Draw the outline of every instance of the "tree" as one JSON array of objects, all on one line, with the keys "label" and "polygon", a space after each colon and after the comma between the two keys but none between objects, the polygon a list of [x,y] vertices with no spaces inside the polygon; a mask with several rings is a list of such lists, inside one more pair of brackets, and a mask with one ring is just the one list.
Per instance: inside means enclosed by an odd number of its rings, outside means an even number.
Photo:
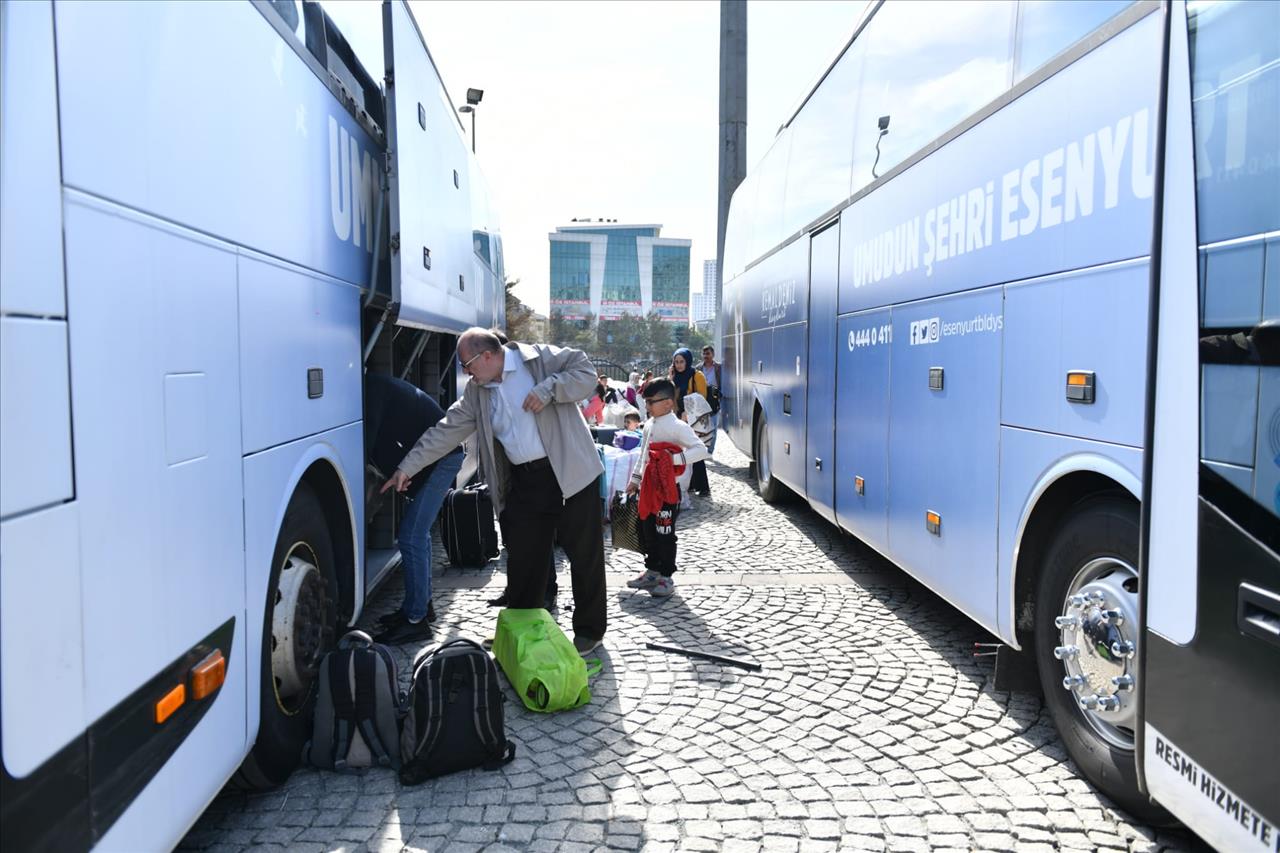
[{"label": "tree", "polygon": [[549,322],[548,343],[582,350],[590,354],[596,354],[596,330],[593,317],[589,312],[584,320],[568,319],[559,310],[553,310]]},{"label": "tree", "polygon": [[513,292],[520,279],[507,279],[505,283],[505,293],[506,333],[509,339],[517,341],[531,341],[536,337],[534,326],[534,311],[520,300]]},{"label": "tree", "polygon": [[685,340],[685,344],[693,353],[696,361],[700,362],[702,348],[707,345],[715,346],[714,342],[711,335],[699,329],[694,325],[688,328]]}]

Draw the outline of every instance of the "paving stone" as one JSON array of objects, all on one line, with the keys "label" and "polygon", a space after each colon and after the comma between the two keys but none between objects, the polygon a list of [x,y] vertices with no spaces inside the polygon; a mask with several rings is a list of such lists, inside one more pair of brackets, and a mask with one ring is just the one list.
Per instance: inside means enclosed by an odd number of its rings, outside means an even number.
[{"label": "paving stone", "polygon": [[[1184,851],[1197,848],[1188,832],[1136,826],[1074,772],[1039,696],[992,691],[989,668],[971,657],[972,643],[985,637],[981,629],[868,549],[798,503],[766,505],[755,495],[746,460],[722,435],[708,468],[714,499],[697,498],[679,522],[682,571],[677,594],[662,603],[622,585],[643,567],[639,555],[607,549],[609,627],[590,706],[566,714],[534,715],[510,695],[505,720],[519,757],[500,772],[465,771],[405,789],[386,769],[348,776],[300,768],[281,790],[251,797],[232,791],[218,797],[179,845],[181,850],[322,849],[327,851],[520,849],[533,851],[718,849],[787,851],[1036,848]],[[505,554],[484,568],[456,569],[434,543],[437,640],[491,635],[495,612],[484,602],[505,584]],[[643,649],[643,642],[653,639],[761,662],[758,674]],[[401,581],[393,576],[365,605],[362,628],[398,605]],[[568,562],[557,552],[557,572],[566,590],[557,619],[571,630]],[[406,688],[415,645],[394,649]]]}]

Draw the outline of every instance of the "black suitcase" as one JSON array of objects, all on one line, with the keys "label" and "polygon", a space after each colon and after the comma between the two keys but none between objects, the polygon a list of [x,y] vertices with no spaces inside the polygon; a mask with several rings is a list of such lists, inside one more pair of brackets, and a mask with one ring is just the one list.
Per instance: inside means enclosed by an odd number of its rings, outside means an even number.
[{"label": "black suitcase", "polygon": [[450,564],[456,567],[480,567],[499,554],[493,504],[486,485],[459,489],[452,489],[446,495],[440,519],[443,542]]},{"label": "black suitcase", "polygon": [[612,446],[614,437],[618,430],[614,427],[602,426],[592,426],[591,430],[596,443],[605,446]]}]

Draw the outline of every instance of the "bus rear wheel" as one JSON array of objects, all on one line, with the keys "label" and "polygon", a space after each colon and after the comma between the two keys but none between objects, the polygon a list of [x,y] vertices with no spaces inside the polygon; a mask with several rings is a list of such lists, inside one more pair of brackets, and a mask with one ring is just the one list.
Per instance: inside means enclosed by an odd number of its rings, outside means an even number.
[{"label": "bus rear wheel", "polygon": [[1068,512],[1048,548],[1039,578],[1036,600],[1035,654],[1045,700],[1069,755],[1089,781],[1132,816],[1154,823],[1170,821],[1170,816],[1138,791],[1135,758],[1135,733],[1140,722],[1136,710],[1140,626],[1138,620],[1138,572],[1139,522],[1137,506],[1124,498],[1107,496],[1086,500]]},{"label": "bus rear wheel", "polygon": [[756,421],[753,439],[753,452],[758,493],[766,503],[779,503],[785,498],[786,488],[772,473],[771,455],[767,420],[762,410]]},{"label": "bus rear wheel", "polygon": [[265,614],[259,693],[260,719],[257,741],[233,779],[238,787],[254,790],[270,789],[282,784],[297,767],[310,731],[315,699],[315,681],[321,657],[333,645],[336,625],[334,552],[322,507],[312,488],[302,482],[289,502],[274,551]]}]

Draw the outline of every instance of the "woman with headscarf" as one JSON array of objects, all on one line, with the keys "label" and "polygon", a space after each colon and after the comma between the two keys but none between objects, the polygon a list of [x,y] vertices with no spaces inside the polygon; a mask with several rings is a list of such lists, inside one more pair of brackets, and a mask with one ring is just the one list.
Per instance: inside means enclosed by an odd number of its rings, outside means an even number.
[{"label": "woman with headscarf", "polygon": [[627,402],[633,407],[639,409],[637,394],[641,381],[639,372],[631,372],[629,375],[628,383],[624,393]]},{"label": "woman with headscarf", "polygon": [[694,365],[691,351],[687,348],[681,347],[674,352],[669,377],[676,385],[676,413],[678,417],[684,413],[684,396],[689,393],[699,393],[705,400],[707,393],[706,381],[701,372],[696,369]]},{"label": "woman with headscarf", "polygon": [[[711,418],[711,406],[702,394],[695,392],[685,394],[685,412],[683,417],[710,452],[715,428]],[[710,492],[705,459],[694,463],[689,484],[689,493],[710,497]]]}]

